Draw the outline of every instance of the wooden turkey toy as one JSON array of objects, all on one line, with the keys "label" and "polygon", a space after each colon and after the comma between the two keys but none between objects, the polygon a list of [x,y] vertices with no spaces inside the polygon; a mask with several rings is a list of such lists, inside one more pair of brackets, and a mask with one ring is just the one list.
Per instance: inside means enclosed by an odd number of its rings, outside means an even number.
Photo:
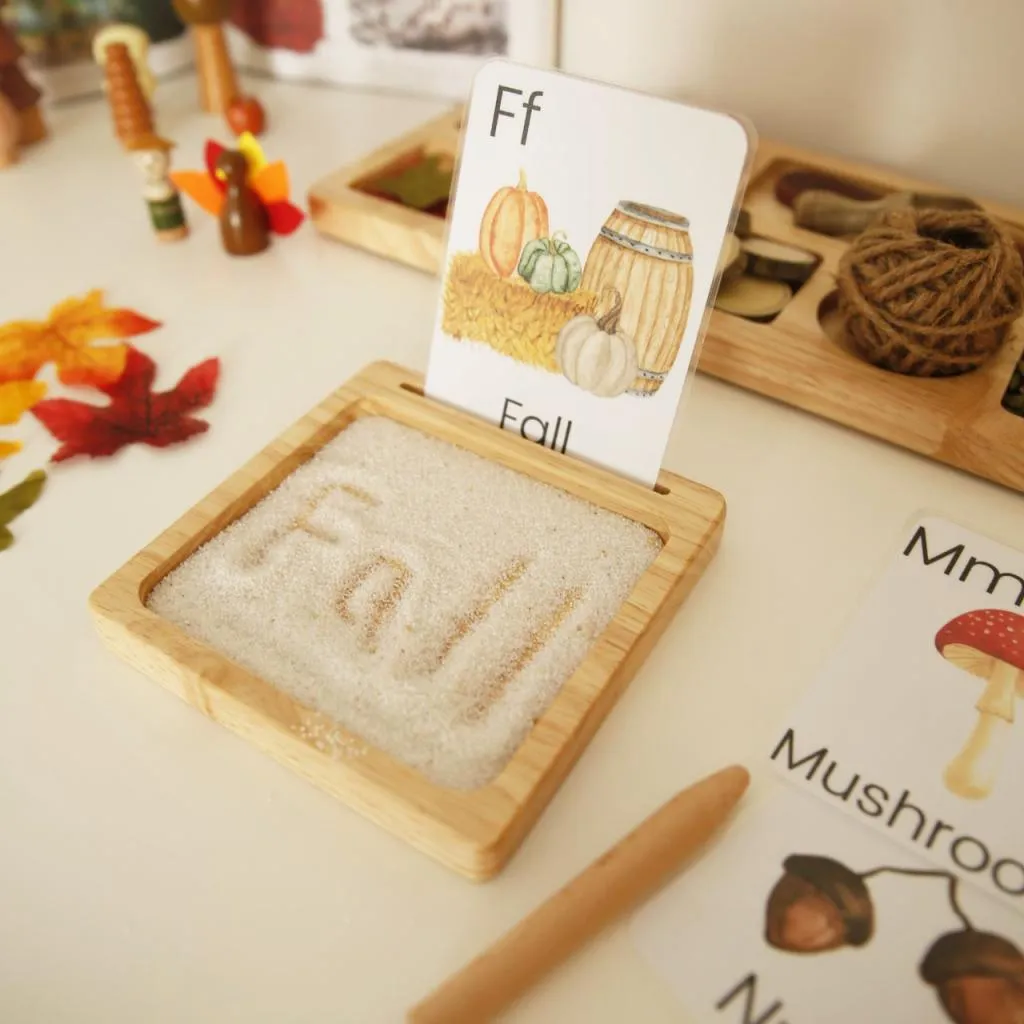
[{"label": "wooden turkey toy", "polygon": [[1016,700],[1024,699],[1024,615],[1001,609],[981,609],[962,614],[943,626],[936,635],[936,647],[946,660],[971,675],[984,680],[984,688],[975,705],[979,717],[963,748],[948,765],[944,777],[947,788],[956,795],[969,799],[983,799],[991,793],[996,781],[1014,719]]}]

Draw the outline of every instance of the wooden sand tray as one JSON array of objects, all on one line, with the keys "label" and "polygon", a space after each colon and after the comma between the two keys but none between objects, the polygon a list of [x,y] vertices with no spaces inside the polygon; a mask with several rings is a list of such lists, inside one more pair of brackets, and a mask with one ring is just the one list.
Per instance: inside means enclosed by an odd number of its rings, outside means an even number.
[{"label": "wooden sand tray", "polygon": [[[917,378],[875,367],[846,347],[835,327],[835,272],[849,241],[796,227],[791,209],[775,197],[778,180],[793,171],[808,170],[858,183],[876,195],[905,190],[921,194],[949,191],[894,172],[761,139],[742,206],[751,214],[751,234],[803,249],[820,259],[814,272],[772,322],[760,323],[714,309],[697,366],[700,371],[1019,491],[1024,491],[1024,418],[1003,407],[1001,401],[1024,350],[1024,326],[1019,320],[1000,352],[979,369],[955,378]],[[323,233],[415,267],[437,273],[443,256],[445,220],[366,193],[362,188],[375,177],[407,165],[425,151],[456,153],[461,110],[457,108],[373,153],[359,163],[328,176],[310,191],[313,221]],[[1024,232],[1024,210],[982,202],[983,208]]]},{"label": "wooden sand tray", "polygon": [[[225,481],[94,591],[89,604],[103,639],[119,655],[213,719],[242,736],[346,804],[463,875],[479,881],[494,876],[513,854],[712,558],[723,527],[726,506],[720,494],[664,471],[653,491],[573,458],[568,458],[422,396],[420,377],[390,363],[376,363],[365,368]],[[363,418],[383,418],[446,442],[652,529],[664,543],[618,611],[493,781],[476,789],[446,788],[352,734],[188,634],[147,606],[151,591],[186,559],[242,516],[348,428]],[[360,750],[358,756],[340,756],[316,740],[329,731]]]}]

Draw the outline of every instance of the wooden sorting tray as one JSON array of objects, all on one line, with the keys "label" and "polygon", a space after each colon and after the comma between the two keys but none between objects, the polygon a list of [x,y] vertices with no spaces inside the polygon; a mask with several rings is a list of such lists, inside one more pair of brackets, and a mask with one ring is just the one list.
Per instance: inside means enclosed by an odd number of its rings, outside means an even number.
[{"label": "wooden sorting tray", "polygon": [[[1024,419],[1003,408],[1001,401],[1024,346],[1024,323],[1018,320],[1011,338],[982,369],[954,378],[928,379],[900,375],[871,365],[823,332],[818,315],[832,304],[835,271],[847,242],[795,227],[791,210],[775,198],[774,185],[785,172],[808,167],[866,184],[877,191],[942,192],[940,187],[876,168],[761,140],[743,205],[751,214],[752,232],[817,253],[822,262],[784,310],[768,325],[713,311],[698,365],[701,371],[1017,490],[1024,490]],[[1024,211],[985,203],[987,211],[1024,227]]]},{"label": "wooden sorting tray", "polygon": [[[761,139],[743,205],[750,213],[752,233],[809,250],[822,258],[816,270],[783,311],[768,325],[713,310],[697,367],[700,371],[1019,491],[1024,491],[1024,419],[1003,408],[1000,402],[1024,348],[1024,324],[1019,322],[1003,349],[980,370],[955,378],[927,379],[903,376],[872,366],[823,332],[818,312],[829,305],[837,263],[848,242],[794,226],[791,210],[775,198],[774,185],[783,174],[796,169],[813,169],[861,183],[876,193],[905,189],[917,192],[940,192],[949,190],[879,168]],[[457,108],[379,150],[357,164],[339,171],[313,186],[309,197],[315,225],[326,234],[412,266],[438,273],[443,256],[445,221],[360,192],[354,186],[372,176],[388,172],[427,148],[457,152],[461,108]],[[1024,211],[983,202],[987,210],[1024,229]]]},{"label": "wooden sorting tray", "polygon": [[[351,807],[458,872],[480,881],[496,874],[516,850],[714,555],[724,525],[725,503],[718,493],[664,471],[653,490],[578,460],[558,454],[423,396],[420,377],[390,363],[377,363],[366,367],[215,489],[94,591],[89,605],[104,641],[120,656],[213,719],[226,726]],[[479,790],[444,789],[376,748],[351,758],[331,756],[310,739],[332,730],[361,748],[363,742],[157,615],[145,605],[149,594],[160,580],[210,538],[240,516],[357,418],[381,415],[453,444],[651,527],[665,544],[614,618],[495,780]]]},{"label": "wooden sorting tray", "polygon": [[360,190],[360,184],[404,168],[427,152],[444,152],[454,161],[459,145],[463,107],[459,106],[384,146],[357,163],[344,167],[314,184],[307,195],[312,223],[324,234],[425,271],[437,273],[443,258],[446,223],[444,218],[416,210]]}]

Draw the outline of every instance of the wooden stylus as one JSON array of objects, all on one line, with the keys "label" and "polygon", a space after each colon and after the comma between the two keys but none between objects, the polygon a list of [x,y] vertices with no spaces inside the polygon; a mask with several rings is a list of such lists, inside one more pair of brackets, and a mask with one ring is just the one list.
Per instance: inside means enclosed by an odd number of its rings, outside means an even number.
[{"label": "wooden stylus", "polygon": [[748,787],[749,773],[738,765],[720,771],[683,790],[489,948],[454,975],[408,1013],[407,1024],[477,1024],[491,1020],[602,929],[658,889],[723,824]]}]

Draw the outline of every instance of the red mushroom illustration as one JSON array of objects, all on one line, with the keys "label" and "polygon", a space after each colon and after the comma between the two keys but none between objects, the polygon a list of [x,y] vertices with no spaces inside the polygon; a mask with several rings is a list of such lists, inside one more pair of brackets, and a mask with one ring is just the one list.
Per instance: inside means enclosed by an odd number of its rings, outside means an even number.
[{"label": "red mushroom illustration", "polygon": [[979,609],[962,614],[949,622],[938,631],[935,640],[936,649],[951,664],[985,681],[984,688],[975,706],[979,716],[963,748],[947,766],[944,776],[945,785],[952,793],[967,799],[984,799],[993,790],[1014,718],[1015,699],[1024,698],[1024,615],[1001,609]]}]

